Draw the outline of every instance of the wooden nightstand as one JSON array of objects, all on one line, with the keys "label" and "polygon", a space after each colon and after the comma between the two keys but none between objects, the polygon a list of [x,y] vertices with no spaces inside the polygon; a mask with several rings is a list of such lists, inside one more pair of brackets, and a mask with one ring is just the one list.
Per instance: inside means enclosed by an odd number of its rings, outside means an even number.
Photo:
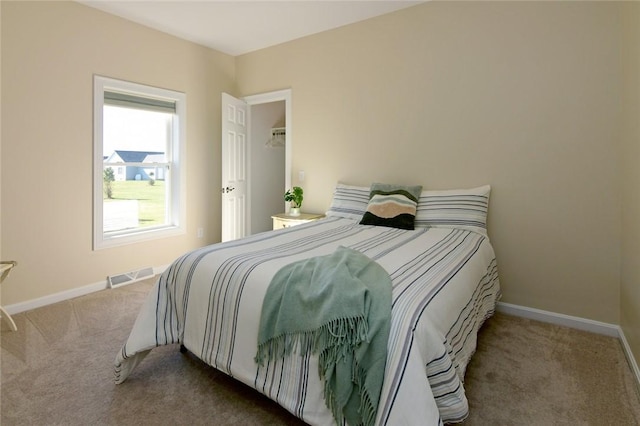
[{"label": "wooden nightstand", "polygon": [[302,213],[298,216],[290,216],[284,213],[275,215],[272,216],[273,222],[273,230],[281,229],[309,222],[323,218],[325,216],[322,214],[306,213]]}]

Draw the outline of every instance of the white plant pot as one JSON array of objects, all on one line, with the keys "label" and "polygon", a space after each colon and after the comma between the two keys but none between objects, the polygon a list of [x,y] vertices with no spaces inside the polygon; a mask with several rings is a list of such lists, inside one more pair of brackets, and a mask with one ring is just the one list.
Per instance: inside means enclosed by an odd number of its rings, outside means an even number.
[{"label": "white plant pot", "polygon": [[300,216],[301,212],[299,207],[291,207],[289,213],[290,216]]}]

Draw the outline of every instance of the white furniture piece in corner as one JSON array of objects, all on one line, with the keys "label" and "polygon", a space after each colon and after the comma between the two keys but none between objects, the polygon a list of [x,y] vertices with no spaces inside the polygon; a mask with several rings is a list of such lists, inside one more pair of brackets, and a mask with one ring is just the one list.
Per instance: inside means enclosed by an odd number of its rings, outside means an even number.
[{"label": "white furniture piece in corner", "polygon": [[[2,283],[9,274],[13,267],[17,266],[17,262],[13,261],[0,261],[0,283]],[[2,318],[8,322],[10,327],[12,331],[17,331],[17,327],[15,323],[11,317],[4,308],[0,305],[0,311]]]},{"label": "white furniture piece in corner", "polygon": [[284,213],[280,214],[272,215],[273,223],[273,230],[281,229],[309,222],[323,218],[325,216],[322,214],[306,213],[302,213],[297,216],[291,216]]}]

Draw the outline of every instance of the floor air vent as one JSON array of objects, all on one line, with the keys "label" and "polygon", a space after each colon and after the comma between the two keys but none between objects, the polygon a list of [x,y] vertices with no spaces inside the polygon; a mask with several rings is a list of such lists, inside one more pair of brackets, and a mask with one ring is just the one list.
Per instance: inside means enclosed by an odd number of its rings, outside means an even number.
[{"label": "floor air vent", "polygon": [[107,277],[108,284],[110,288],[113,288],[133,283],[153,276],[154,275],[153,268],[149,267],[139,270]]}]

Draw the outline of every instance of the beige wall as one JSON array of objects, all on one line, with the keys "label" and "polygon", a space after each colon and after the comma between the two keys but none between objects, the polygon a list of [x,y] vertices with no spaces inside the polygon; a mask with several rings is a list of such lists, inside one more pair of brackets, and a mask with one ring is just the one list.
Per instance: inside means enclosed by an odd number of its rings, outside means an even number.
[{"label": "beige wall", "polygon": [[622,56],[624,83],[623,90],[622,161],[622,193],[623,197],[622,226],[621,318],[620,323],[637,361],[640,366],[640,3],[627,2],[621,10],[623,42]]},{"label": "beige wall", "polygon": [[305,170],[305,209],[320,212],[327,209],[336,180],[365,185],[375,181],[422,184],[427,188],[455,188],[491,184],[493,188],[488,229],[497,252],[505,302],[617,324],[620,319],[620,246],[621,206],[618,143],[619,139],[621,77],[619,4],[604,2],[430,2],[405,10],[238,57],[236,64],[239,93],[247,94],[292,87],[294,185],[298,170]]},{"label": "beige wall", "polygon": [[[234,91],[234,58],[150,29],[73,2],[2,2],[2,239],[2,257],[16,260],[20,263],[2,288],[2,303],[8,305],[103,281],[107,275],[121,273],[144,267],[166,265],[185,250],[220,240],[219,221],[220,200],[216,189],[220,184],[220,91]],[[187,98],[187,235],[92,252],[92,79],[95,74],[186,92]],[[205,227],[205,239],[196,239],[196,228]]]}]

